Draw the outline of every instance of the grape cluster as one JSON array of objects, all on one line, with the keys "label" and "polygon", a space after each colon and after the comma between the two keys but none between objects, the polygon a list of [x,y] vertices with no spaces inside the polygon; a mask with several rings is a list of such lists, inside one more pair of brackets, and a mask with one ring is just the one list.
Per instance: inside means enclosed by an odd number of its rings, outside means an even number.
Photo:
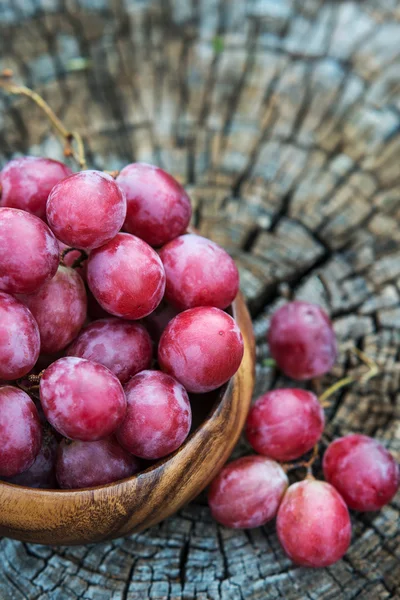
[{"label": "grape cluster", "polygon": [[154,166],[140,163],[128,165],[114,178],[106,173],[90,170],[73,173],[60,162],[41,158],[23,157],[9,162],[0,174],[0,477],[9,483],[42,488],[79,488],[105,484],[128,477],[146,467],[146,463],[167,456],[181,446],[192,429],[191,394],[213,391],[228,381],[238,369],[244,352],[242,335],[234,319],[226,311],[238,292],[239,276],[232,258],[218,245],[198,235],[186,233],[191,216],[191,201],[182,186],[169,174]]},{"label": "grape cluster", "polygon": [[[275,518],[278,538],[287,555],[297,564],[312,567],[330,566],[345,554],[351,542],[351,523],[348,508],[359,511],[377,511],[393,498],[400,484],[400,469],[393,456],[376,440],[361,434],[348,435],[335,440],[328,447],[323,457],[323,472],[326,481],[319,481],[312,475],[311,466],[316,457],[325,422],[323,403],[314,393],[303,389],[273,389],[257,399],[249,413],[246,425],[246,436],[256,455],[239,458],[226,465],[211,484],[209,491],[209,504],[213,517],[223,525],[235,528],[257,527]],[[323,375],[330,370],[336,359],[337,345],[331,322],[325,312],[317,305],[296,301],[287,303],[272,315],[268,336],[270,351],[278,366],[286,375],[298,380],[305,380]],[[302,481],[289,485],[288,470],[307,467],[307,477]],[[314,453],[311,459],[291,464],[285,462],[299,459],[314,448]]]}]

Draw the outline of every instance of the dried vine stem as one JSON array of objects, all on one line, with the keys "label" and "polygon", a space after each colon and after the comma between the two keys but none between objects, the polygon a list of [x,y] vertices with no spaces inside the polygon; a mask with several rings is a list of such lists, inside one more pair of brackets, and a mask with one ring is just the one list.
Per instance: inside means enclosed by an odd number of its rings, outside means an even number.
[{"label": "dried vine stem", "polygon": [[[13,82],[12,77],[12,71],[6,68],[0,76],[0,87],[10,94],[15,95],[22,95],[31,99],[46,115],[56,130],[63,139],[65,143],[64,148],[64,155],[68,157],[72,157],[77,163],[82,170],[87,169],[84,146],[81,135],[75,131],[69,131],[42,97],[36,92],[25,86],[20,86]],[[76,146],[76,152],[73,147],[73,141]]]},{"label": "dried vine stem", "polygon": [[370,379],[374,377],[379,373],[379,369],[378,365],[363,352],[356,347],[352,347],[350,350],[359,357],[364,364],[368,366],[368,371],[359,377],[348,376],[336,382],[326,390],[318,397],[322,407],[328,407],[331,403],[327,401],[335,392],[344,387],[358,381],[361,383],[365,383]]},{"label": "dried vine stem", "polygon": [[319,448],[317,443],[313,448],[312,453],[309,459],[305,461],[303,461],[292,463],[285,463],[281,465],[285,473],[292,470],[300,468],[305,468],[307,471],[306,478],[313,478],[312,471],[312,466],[317,459],[319,455]]}]

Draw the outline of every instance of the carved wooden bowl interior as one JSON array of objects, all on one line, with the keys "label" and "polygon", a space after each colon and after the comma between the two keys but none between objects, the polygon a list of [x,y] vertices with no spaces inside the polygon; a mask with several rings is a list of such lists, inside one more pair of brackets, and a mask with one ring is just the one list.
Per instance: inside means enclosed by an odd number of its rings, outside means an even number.
[{"label": "carved wooden bowl interior", "polygon": [[244,356],[239,370],[231,380],[216,392],[195,397],[193,403],[194,431],[177,451],[139,474],[116,483],[82,490],[39,490],[0,482],[0,535],[42,544],[73,545],[100,541],[122,536],[145,529],[171,515],[202,491],[227,460],[241,432],[250,404],[254,382],[254,339],[251,321],[242,297],[239,295],[232,305],[232,313],[240,328],[244,339]]}]

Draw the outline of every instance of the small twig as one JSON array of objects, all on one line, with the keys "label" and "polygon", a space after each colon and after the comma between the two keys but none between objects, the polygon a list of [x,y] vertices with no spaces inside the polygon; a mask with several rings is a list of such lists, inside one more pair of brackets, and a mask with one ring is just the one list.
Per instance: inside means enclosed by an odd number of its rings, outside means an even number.
[{"label": "small twig", "polygon": [[348,376],[337,381],[320,395],[319,399],[321,406],[325,408],[330,406],[329,398],[340,389],[355,382],[365,383],[370,379],[376,376],[379,372],[379,368],[377,364],[363,352],[356,347],[352,347],[350,350],[358,356],[362,362],[368,366],[368,371],[359,377]]},{"label": "small twig", "polygon": [[313,448],[312,454],[310,458],[306,461],[302,461],[294,463],[285,463],[281,465],[285,473],[300,468],[306,468],[307,472],[306,478],[313,478],[312,471],[312,466],[317,459],[319,455],[318,450],[318,443]]},{"label": "small twig", "polygon": [[[65,140],[64,152],[65,156],[71,156],[77,163],[81,169],[87,169],[84,147],[82,139],[79,133],[75,131],[69,131],[42,97],[36,92],[25,86],[19,86],[12,81],[12,71],[9,69],[4,69],[0,77],[0,87],[12,95],[22,95],[29,98],[38,105],[46,115],[59,134]],[[73,149],[72,142],[76,142],[77,152]]]},{"label": "small twig", "polygon": [[330,406],[330,402],[328,402],[328,398],[329,398],[337,391],[343,387],[347,386],[356,381],[355,377],[349,376],[336,382],[321,394],[319,398],[319,401],[322,407],[326,407]]},{"label": "small twig", "polygon": [[[38,375],[32,374],[26,376],[19,379],[15,381],[15,384],[22,390],[36,399],[41,399],[38,393],[39,389],[39,385],[41,377],[44,371],[41,371]],[[25,384],[28,383],[28,385]]]},{"label": "small twig", "polygon": [[120,172],[119,170],[115,170],[111,171],[106,170],[103,172],[109,175],[115,179],[117,178]]}]

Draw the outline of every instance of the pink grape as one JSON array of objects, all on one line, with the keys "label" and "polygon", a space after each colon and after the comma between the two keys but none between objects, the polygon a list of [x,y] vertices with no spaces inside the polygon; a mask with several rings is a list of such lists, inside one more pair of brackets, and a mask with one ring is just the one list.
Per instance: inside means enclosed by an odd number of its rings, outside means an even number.
[{"label": "pink grape", "polygon": [[124,230],[146,241],[149,245],[159,247],[185,232],[191,217],[191,209],[190,200],[183,187],[170,175],[158,167],[142,163],[133,163],[123,168],[116,180],[118,184],[125,192],[127,201],[127,213],[124,225]]},{"label": "pink grape", "polygon": [[[79,250],[74,250],[67,253],[63,258],[63,262],[65,266],[72,267],[76,260],[80,259],[82,255]],[[85,283],[87,279],[87,259],[82,261],[81,266],[75,267],[76,273],[77,271]],[[61,256],[64,250],[71,248],[57,239],[58,243],[60,252],[60,262],[61,260]]]},{"label": "pink grape", "polygon": [[57,484],[55,470],[57,450],[58,445],[57,440],[52,430],[48,426],[43,428],[43,438],[41,448],[32,465],[29,469],[19,474],[3,480],[14,484],[33,488],[50,489],[57,488]]},{"label": "pink grape", "polygon": [[40,338],[38,326],[31,312],[22,303],[6,293],[0,292],[0,378],[7,380],[13,380],[24,376],[33,368],[39,356],[40,348]]},{"label": "pink grape", "polygon": [[46,418],[57,431],[66,437],[83,441],[94,441],[107,436],[114,432],[124,418],[126,410],[126,399],[121,385],[118,379],[104,366],[81,358],[73,357],[66,357],[53,362],[44,372],[40,381],[40,399]]},{"label": "pink grape", "polygon": [[151,313],[161,302],[165,288],[165,275],[161,260],[155,251],[147,244],[138,238],[127,233],[120,233],[112,240],[100,248],[91,252],[88,263],[87,277],[89,286],[95,298],[105,310],[115,316],[133,320],[141,319]]},{"label": "pink grape", "polygon": [[88,170],[73,174],[56,185],[52,190],[48,198],[46,211],[48,223],[58,239],[69,246],[88,250],[99,247],[111,240],[118,232],[122,226],[126,215],[126,200],[125,195],[110,175],[98,171]]},{"label": "pink grape", "polygon": [[42,432],[37,410],[34,403],[26,393],[17,388],[7,385],[0,388],[0,476],[11,477],[30,468],[39,452],[42,441]]},{"label": "pink grape", "polygon": [[144,319],[145,325],[150,334],[152,340],[153,340],[157,345],[159,341],[163,332],[168,324],[179,312],[173,307],[164,301],[162,301],[160,305],[149,315]]},{"label": "pink grape", "polygon": [[23,210],[45,220],[46,216],[46,204],[49,194],[54,186],[63,179],[72,174],[72,170],[64,164],[55,160],[28,156],[23,157],[14,159],[8,162],[0,173],[0,186],[1,190],[0,199],[0,205],[4,207],[10,207]]},{"label": "pink grape", "polygon": [[56,470],[58,482],[61,488],[77,489],[108,484],[131,476],[140,470],[140,461],[121,447],[113,437],[109,437],[96,441],[88,442],[63,440],[59,447]]},{"label": "pink grape", "polygon": [[238,459],[226,465],[213,481],[210,486],[208,500],[212,515],[219,523],[232,528],[251,528],[263,525],[275,517],[280,503],[288,485],[288,479],[282,468],[277,462],[261,456],[247,456]]},{"label": "pink grape", "polygon": [[198,235],[188,234],[176,238],[160,250],[160,257],[163,263],[166,275],[166,287],[165,294],[166,300],[179,309],[183,310],[199,306],[212,306],[222,309],[227,308],[237,295],[239,287],[239,274],[235,263],[225,250],[215,243]]},{"label": "pink grape", "polygon": [[252,407],[247,418],[246,431],[247,439],[256,452],[279,461],[287,461],[296,459],[313,448],[322,436],[325,421],[324,412],[316,396],[311,392],[300,389],[276,389],[265,394],[258,399]]},{"label": "pink grape", "polygon": [[277,514],[277,534],[280,542],[289,558],[296,564],[311,567],[326,567],[338,561],[346,552],[350,544],[351,536],[351,523],[347,507],[342,497],[330,484],[312,479],[307,479],[290,486],[285,493]]},{"label": "pink grape", "polygon": [[87,326],[74,341],[67,351],[67,355],[81,357],[104,365],[124,384],[137,373],[150,367],[152,359],[152,343],[149,334],[141,324],[120,320],[116,318],[111,318],[97,321]]},{"label": "pink grape", "polygon": [[324,455],[323,462],[323,469],[326,480],[337,489],[344,499],[349,508],[359,511],[375,511],[380,509],[394,497],[400,485],[400,475],[399,466],[392,455],[377,441],[367,436],[358,434],[352,434],[340,438],[331,443]]},{"label": "pink grape", "polygon": [[165,456],[176,450],[186,438],[190,430],[191,422],[191,409],[188,396],[183,386],[170,376],[159,371],[145,370],[133,377],[125,387],[127,402],[127,412],[124,420],[117,431],[117,438],[120,444],[130,452],[138,457],[146,459],[157,459]]},{"label": "pink grape", "polygon": [[37,217],[20,210],[12,208],[0,208],[0,290],[13,294],[32,293],[55,275],[59,261],[59,252],[57,240],[44,222]]},{"label": "pink grape", "polygon": [[87,298],[84,284],[79,274],[69,267],[59,266],[56,275],[33,294],[20,296],[21,300],[31,311],[38,324],[41,342],[41,352],[47,354],[56,353],[63,349],[77,336],[85,321],[87,312]]},{"label": "pink grape", "polygon": [[158,359],[162,370],[176,378],[190,392],[203,393],[217,388],[224,384],[235,374],[239,367],[242,359],[244,350],[243,339],[239,328],[233,318],[218,308],[208,307],[197,307],[178,314],[167,326],[160,340],[158,352]]},{"label": "pink grape", "polygon": [[277,310],[272,317],[268,335],[268,339],[271,355],[276,361],[280,369],[288,376],[294,379],[303,380],[318,377],[328,372],[334,364],[337,354],[337,343],[330,319],[326,313],[317,305],[306,302],[295,301],[286,304]]}]

